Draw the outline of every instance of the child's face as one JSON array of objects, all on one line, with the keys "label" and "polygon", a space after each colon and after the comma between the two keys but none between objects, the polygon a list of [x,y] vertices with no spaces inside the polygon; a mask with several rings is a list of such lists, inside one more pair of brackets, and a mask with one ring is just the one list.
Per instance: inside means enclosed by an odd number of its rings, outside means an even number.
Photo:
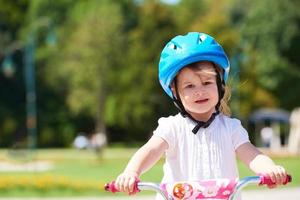
[{"label": "child's face", "polygon": [[[177,82],[178,92],[180,96],[183,105],[187,112],[188,112],[195,118],[199,120],[208,120],[213,112],[215,112],[215,107],[218,102],[218,90],[216,82],[216,72],[212,63],[208,62],[200,62],[196,64],[196,67],[185,67],[178,73],[177,78]],[[173,93],[176,88],[172,87]]]}]

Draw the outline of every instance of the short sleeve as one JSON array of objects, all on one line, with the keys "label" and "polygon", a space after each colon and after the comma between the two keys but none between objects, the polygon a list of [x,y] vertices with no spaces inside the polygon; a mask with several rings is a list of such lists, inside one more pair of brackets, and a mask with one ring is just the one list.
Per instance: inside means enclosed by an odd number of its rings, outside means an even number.
[{"label": "short sleeve", "polygon": [[153,131],[153,135],[160,137],[165,140],[168,144],[169,148],[169,150],[174,148],[175,144],[175,139],[174,128],[173,123],[174,125],[174,121],[173,117],[169,117],[167,118],[163,117],[158,120],[158,127]]},{"label": "short sleeve", "polygon": [[240,121],[241,120],[234,119],[232,129],[232,139],[233,145],[235,150],[241,145],[247,142],[249,142],[249,138],[248,133],[244,127],[242,125]]}]

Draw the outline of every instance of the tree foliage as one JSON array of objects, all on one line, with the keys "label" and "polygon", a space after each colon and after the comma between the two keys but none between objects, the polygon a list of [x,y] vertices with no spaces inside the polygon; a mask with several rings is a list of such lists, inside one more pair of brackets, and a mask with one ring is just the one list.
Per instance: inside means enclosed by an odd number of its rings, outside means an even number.
[{"label": "tree foliage", "polygon": [[[232,67],[229,83],[233,91],[231,104],[235,114],[245,118],[255,109],[261,107],[280,107],[290,110],[299,105],[300,88],[299,49],[299,2],[292,0],[281,1],[277,0],[255,1],[223,0],[218,1],[196,0],[186,0],[170,5],[157,0],[146,0],[142,1],[124,0],[117,1],[103,0],[76,1],[68,0],[46,1],[34,0],[30,1],[22,0],[12,2],[8,0],[0,0],[0,62],[4,62],[8,52],[12,53],[16,71],[11,78],[0,72],[0,122],[0,146],[12,146],[16,137],[26,137],[25,118],[25,91],[23,81],[23,53],[27,35],[35,31],[37,38],[37,47],[35,56],[37,83],[38,128],[39,146],[69,146],[77,132],[85,132],[89,134],[97,132],[105,132],[111,141],[124,141],[129,142],[145,140],[156,126],[159,117],[177,113],[170,100],[160,87],[157,76],[157,71],[160,52],[167,41],[176,35],[192,31],[205,32],[214,36],[222,45],[230,57]],[[45,41],[52,32],[56,34],[56,45],[49,46]],[[10,48],[15,41],[21,41],[20,48]]]},{"label": "tree foliage", "polygon": [[[287,109],[291,109],[299,105],[296,99],[300,94],[300,86],[296,80],[299,80],[299,64],[291,52],[295,50],[295,45],[299,44],[299,13],[297,7],[298,2],[292,1],[270,1],[249,1],[247,9],[243,14],[243,18],[240,23],[241,37],[242,39],[240,47],[248,58],[244,63],[243,67],[244,75],[244,79],[251,87],[244,87],[245,94],[244,98],[248,98],[253,94],[249,101],[252,105],[248,105],[248,109],[266,106],[267,107],[282,107]],[[287,86],[293,84],[293,88]]]}]

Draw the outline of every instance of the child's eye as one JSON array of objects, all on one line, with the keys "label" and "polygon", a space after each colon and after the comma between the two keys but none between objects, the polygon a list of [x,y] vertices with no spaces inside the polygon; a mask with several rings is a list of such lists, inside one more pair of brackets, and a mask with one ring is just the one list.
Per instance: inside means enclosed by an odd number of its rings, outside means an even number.
[{"label": "child's eye", "polygon": [[184,87],[186,88],[193,88],[195,86],[193,84],[189,84]]},{"label": "child's eye", "polygon": [[212,83],[213,82],[207,81],[206,81],[202,84],[207,85],[208,85]]}]

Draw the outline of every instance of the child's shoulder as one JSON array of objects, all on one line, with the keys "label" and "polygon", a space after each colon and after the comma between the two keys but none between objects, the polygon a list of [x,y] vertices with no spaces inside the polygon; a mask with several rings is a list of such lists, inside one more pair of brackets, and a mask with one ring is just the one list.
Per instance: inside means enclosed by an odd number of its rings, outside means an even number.
[{"label": "child's shoulder", "polygon": [[230,127],[240,126],[241,125],[241,121],[239,119],[232,117],[222,114],[220,114],[219,117],[220,122],[224,124],[225,126]]},{"label": "child's shoulder", "polygon": [[157,134],[161,134],[160,133],[164,135],[167,134],[171,134],[167,136],[173,135],[176,133],[180,132],[179,130],[185,125],[184,120],[181,114],[175,114],[177,115],[172,115],[165,117],[163,117],[159,118],[158,122],[158,126],[154,132]]},{"label": "child's shoulder", "polygon": [[174,124],[172,123],[176,124],[182,122],[183,118],[184,119],[180,113],[179,113],[175,115],[171,115],[166,117],[162,117],[158,119],[158,122],[159,124],[164,123],[170,123]]}]

